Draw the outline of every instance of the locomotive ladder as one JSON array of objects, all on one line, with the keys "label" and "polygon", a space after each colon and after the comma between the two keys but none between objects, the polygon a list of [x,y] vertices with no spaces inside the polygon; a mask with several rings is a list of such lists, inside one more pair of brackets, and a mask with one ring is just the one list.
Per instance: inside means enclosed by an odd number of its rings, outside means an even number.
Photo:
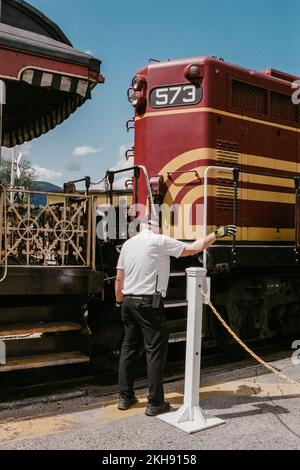
[{"label": "locomotive ladder", "polygon": [[[180,299],[174,298],[176,299],[168,299],[164,300],[164,307],[169,311],[167,312],[180,310],[181,315],[179,319],[167,320],[168,326],[170,332],[169,337],[169,343],[178,343],[186,341],[186,319],[187,307],[188,303],[186,298]],[[186,275],[185,271],[175,271],[170,273],[171,283],[177,284],[176,281],[180,282],[180,286],[186,285],[182,283],[182,277],[186,282]]]}]

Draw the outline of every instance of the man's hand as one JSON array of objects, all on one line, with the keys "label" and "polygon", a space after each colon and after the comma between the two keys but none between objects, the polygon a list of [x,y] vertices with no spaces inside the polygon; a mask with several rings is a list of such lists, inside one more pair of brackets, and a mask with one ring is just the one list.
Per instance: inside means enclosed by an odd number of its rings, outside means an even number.
[{"label": "man's hand", "polygon": [[228,225],[226,226],[222,226],[214,232],[215,234],[216,239],[219,239],[228,236],[235,236],[237,232],[237,227],[234,225]]}]

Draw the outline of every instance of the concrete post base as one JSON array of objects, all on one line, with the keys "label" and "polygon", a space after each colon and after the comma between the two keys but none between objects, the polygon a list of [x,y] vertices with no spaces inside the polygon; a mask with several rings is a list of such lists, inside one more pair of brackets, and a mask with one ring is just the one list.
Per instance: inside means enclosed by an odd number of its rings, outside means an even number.
[{"label": "concrete post base", "polygon": [[195,406],[191,408],[187,405],[182,405],[178,410],[160,415],[157,417],[161,420],[190,434],[203,430],[217,426],[225,423],[225,421],[219,418],[204,414],[200,406]]}]

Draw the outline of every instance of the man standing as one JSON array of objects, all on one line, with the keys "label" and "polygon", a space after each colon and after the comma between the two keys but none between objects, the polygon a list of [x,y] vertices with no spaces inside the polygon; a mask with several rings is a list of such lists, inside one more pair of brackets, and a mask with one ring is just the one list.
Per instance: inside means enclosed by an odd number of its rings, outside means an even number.
[{"label": "man standing", "polygon": [[159,225],[157,220],[145,217],[140,226],[140,233],[124,243],[120,255],[117,267],[117,275],[115,284],[116,306],[121,306],[121,314],[125,329],[125,335],[121,353],[119,369],[119,395],[118,407],[121,411],[126,409],[138,402],[134,393],[134,377],[141,341],[144,340],[146,352],[149,390],[148,401],[145,414],[149,416],[155,416],[170,410],[170,404],[164,401],[163,378],[163,373],[166,360],[169,334],[161,297],[166,296],[170,271],[170,255],[177,258],[193,255],[202,251],[207,248],[219,238],[235,235],[236,231],[236,226],[229,226],[221,227],[210,234],[204,239],[187,244],[165,235],[160,235]]}]

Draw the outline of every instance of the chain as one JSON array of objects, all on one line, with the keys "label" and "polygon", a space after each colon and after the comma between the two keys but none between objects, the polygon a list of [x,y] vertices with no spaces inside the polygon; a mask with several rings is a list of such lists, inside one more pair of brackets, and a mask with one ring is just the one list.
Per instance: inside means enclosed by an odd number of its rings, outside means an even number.
[{"label": "chain", "polygon": [[201,294],[205,298],[206,302],[210,307],[212,311],[224,327],[230,334],[241,346],[245,350],[259,363],[264,367],[284,380],[289,383],[295,385],[300,388],[300,383],[293,379],[292,379],[276,369],[268,363],[266,362],[251,350],[237,335],[229,326],[222,317],[213,305],[210,300],[210,299],[201,286],[199,286]]},{"label": "chain", "polygon": [[93,185],[99,185],[103,183],[107,183],[107,176],[104,176],[104,177],[100,179],[101,180],[94,182],[92,180],[90,184]]}]

